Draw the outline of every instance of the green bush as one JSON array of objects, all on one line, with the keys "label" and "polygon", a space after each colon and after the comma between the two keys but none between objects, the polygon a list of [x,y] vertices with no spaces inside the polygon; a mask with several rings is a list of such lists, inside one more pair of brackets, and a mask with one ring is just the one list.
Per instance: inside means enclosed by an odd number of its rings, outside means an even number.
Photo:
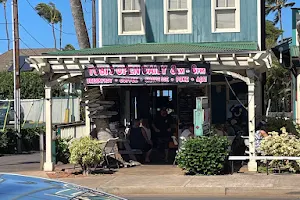
[{"label": "green bush", "polygon": [[90,137],[83,137],[77,140],[73,140],[70,146],[70,152],[71,156],[70,157],[70,163],[75,164],[79,164],[82,168],[84,174],[88,174],[90,171],[91,167],[97,164],[99,164],[103,157],[102,152],[101,146],[101,142]]},{"label": "green bush", "polygon": [[[25,129],[22,129],[21,132],[21,138],[20,136],[22,147],[22,151],[28,151],[26,152],[33,151],[39,151],[39,134],[41,133],[45,133],[45,132],[44,128],[29,128]],[[13,154],[17,152],[17,143],[18,137],[17,133],[13,130],[12,129],[8,129],[3,132],[0,133],[0,153]]]},{"label": "green bush", "polygon": [[285,119],[282,117],[271,117],[267,119],[267,125],[266,127],[267,131],[273,131],[281,133],[281,128],[284,127],[285,127],[288,132],[298,137],[300,137],[299,127],[292,121],[294,120],[289,119]]},{"label": "green bush", "polygon": [[3,133],[0,133],[0,152],[4,153],[3,152],[5,148],[6,149],[8,147],[9,137],[8,139],[7,134]]},{"label": "green bush", "polygon": [[70,163],[69,162],[70,155],[69,144],[72,138],[58,138],[56,141],[56,162],[61,162],[64,164]]},{"label": "green bush", "polygon": [[221,174],[224,168],[226,158],[229,154],[228,147],[229,147],[229,143],[226,137],[211,136],[209,137],[199,137],[192,139],[188,140],[184,143],[182,148],[178,153],[176,157],[177,162],[179,167],[191,174],[195,174],[212,175]]}]

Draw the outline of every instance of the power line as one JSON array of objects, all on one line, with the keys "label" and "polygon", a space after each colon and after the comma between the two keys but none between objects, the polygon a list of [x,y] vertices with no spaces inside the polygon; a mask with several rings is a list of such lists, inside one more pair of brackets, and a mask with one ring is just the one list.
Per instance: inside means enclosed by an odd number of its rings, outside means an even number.
[{"label": "power line", "polygon": [[[54,28],[55,30],[60,31],[65,34],[68,35],[75,35],[77,34],[65,32],[56,28],[55,26]],[[36,14],[36,9],[34,7],[29,1],[30,0],[26,0],[26,1],[29,5],[35,12]],[[41,17],[50,27],[52,25],[45,19]]]},{"label": "power line", "polygon": [[[28,46],[30,45],[28,45],[20,38],[18,39],[29,49],[37,55],[39,54],[33,50],[33,49]],[[28,56],[28,55],[27,54],[27,56]]]},{"label": "power line", "polygon": [[43,47],[46,48],[41,42],[40,42],[31,34],[29,32],[23,25],[19,23],[20,26],[24,29],[27,34],[39,44]]}]

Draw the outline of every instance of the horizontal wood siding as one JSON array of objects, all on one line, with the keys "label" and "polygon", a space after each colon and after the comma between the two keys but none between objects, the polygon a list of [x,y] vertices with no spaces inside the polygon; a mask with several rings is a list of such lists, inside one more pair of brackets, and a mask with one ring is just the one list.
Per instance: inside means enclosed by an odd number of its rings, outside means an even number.
[{"label": "horizontal wood siding", "polygon": [[102,30],[103,32],[103,45],[117,45],[124,44],[149,43],[153,42],[156,43],[189,43],[212,42],[241,41],[257,41],[257,0],[241,0],[241,33],[211,33],[211,0],[193,0],[192,8],[193,7],[192,15],[193,30],[192,34],[174,34],[164,35],[164,27],[163,0],[146,0],[146,17],[145,21],[146,27],[146,34],[144,35],[123,36],[118,34],[118,7],[117,0],[102,0],[103,8],[102,14],[103,20]]}]

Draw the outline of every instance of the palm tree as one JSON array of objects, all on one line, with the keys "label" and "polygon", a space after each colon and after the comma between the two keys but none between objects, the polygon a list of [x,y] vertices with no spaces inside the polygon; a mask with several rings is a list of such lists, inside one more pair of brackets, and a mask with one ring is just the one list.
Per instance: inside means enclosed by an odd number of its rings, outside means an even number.
[{"label": "palm tree", "polygon": [[56,42],[55,25],[59,23],[60,23],[60,46],[61,44],[62,26],[62,16],[60,11],[56,9],[55,4],[51,2],[49,4],[43,3],[39,3],[35,8],[39,16],[45,19],[52,27],[52,32],[54,40],[54,47],[57,48]]},{"label": "palm tree", "polygon": [[9,51],[10,49],[10,40],[8,26],[7,14],[6,10],[7,6],[6,7],[7,0],[0,0],[0,3],[3,4],[4,11],[4,15],[6,30],[6,36],[8,44],[7,45]]},{"label": "palm tree", "polygon": [[[275,16],[274,21],[273,19],[274,24],[280,23],[280,30],[283,30],[282,19],[282,9],[292,7],[295,5],[295,2],[286,2],[289,0],[266,0],[266,14],[274,13],[275,11]],[[283,32],[281,35],[281,39],[283,42]]]},{"label": "palm tree", "polygon": [[70,4],[73,18],[77,37],[80,49],[90,48],[90,42],[87,30],[86,25],[84,18],[81,0],[70,0]]}]

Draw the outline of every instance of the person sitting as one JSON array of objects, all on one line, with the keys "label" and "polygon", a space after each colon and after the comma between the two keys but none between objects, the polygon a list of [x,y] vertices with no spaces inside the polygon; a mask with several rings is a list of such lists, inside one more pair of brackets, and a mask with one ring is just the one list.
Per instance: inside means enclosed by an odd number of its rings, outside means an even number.
[{"label": "person sitting", "polygon": [[187,129],[186,129],[181,133],[181,137],[179,138],[185,138],[183,139],[187,140],[194,137],[194,125],[192,124],[190,124]]},{"label": "person sitting", "polygon": [[147,163],[151,162],[150,161],[150,156],[152,151],[153,145],[151,138],[151,130],[149,126],[148,120],[146,119],[142,119],[141,122],[140,126],[145,132],[147,136],[146,150],[147,149],[148,149],[150,150],[146,152],[145,161]]},{"label": "person sitting", "polygon": [[[131,128],[130,127],[129,136],[130,146],[132,149],[136,149],[140,150],[144,153],[146,153],[150,151],[152,147],[151,146],[151,141],[149,141],[145,130],[141,127],[140,126],[140,120],[136,119],[135,119]],[[145,161],[147,159],[146,157]]]},{"label": "person sitting", "polygon": [[256,129],[257,131],[255,133],[255,150],[257,154],[261,154],[262,152],[260,150],[261,142],[264,138],[268,136],[265,126],[265,122],[260,122]]}]

